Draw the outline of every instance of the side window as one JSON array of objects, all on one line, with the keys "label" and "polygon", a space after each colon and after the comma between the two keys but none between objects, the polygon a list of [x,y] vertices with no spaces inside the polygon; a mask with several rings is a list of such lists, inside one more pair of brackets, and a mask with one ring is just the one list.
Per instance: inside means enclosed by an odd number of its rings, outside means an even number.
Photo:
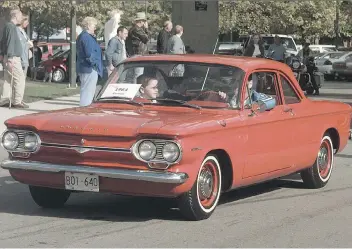
[{"label": "side window", "polygon": [[277,78],[275,73],[269,72],[261,72],[259,73],[253,73],[253,79],[252,77],[253,83],[253,88],[256,92],[264,94],[272,97],[276,99],[276,102],[279,102],[279,95],[277,91]]},{"label": "side window", "polygon": [[283,92],[284,98],[285,103],[288,104],[293,104],[300,103],[300,99],[294,90],[291,84],[286,78],[281,75],[280,74],[280,78]]},{"label": "side window", "polygon": [[267,110],[272,110],[275,106],[280,104],[280,98],[278,92],[278,86],[277,82],[278,82],[277,78],[276,73],[272,72],[258,72],[250,75],[248,79],[247,84],[248,88],[245,95],[244,104],[245,108],[250,108],[250,102],[256,102],[261,101],[265,102],[267,106]]}]

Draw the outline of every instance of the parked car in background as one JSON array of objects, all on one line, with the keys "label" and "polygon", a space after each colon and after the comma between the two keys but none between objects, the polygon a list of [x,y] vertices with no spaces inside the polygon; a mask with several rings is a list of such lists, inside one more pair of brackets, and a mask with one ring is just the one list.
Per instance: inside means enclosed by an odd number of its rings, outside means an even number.
[{"label": "parked car in background", "polygon": [[62,50],[66,50],[70,49],[70,43],[64,42],[38,42],[38,47],[41,49],[42,53],[42,60],[47,60],[50,55],[53,55],[58,52]]},{"label": "parked car in background", "polygon": [[319,53],[334,52],[338,51],[335,45],[310,45],[309,47],[313,52],[317,51]]},{"label": "parked car in background", "polygon": [[[52,77],[52,82],[56,82],[59,83],[70,80],[69,79],[69,74],[70,66],[69,68],[71,50],[69,49],[67,50],[61,50],[56,53],[50,58],[46,60],[41,62],[36,68],[37,73],[37,77],[36,79],[40,80],[44,79],[45,71],[45,67],[48,65],[52,65],[53,74]],[[103,52],[103,60],[104,68],[103,66],[104,73],[104,77],[107,78],[107,74],[106,67],[107,63],[105,59],[105,51],[104,44],[101,44],[100,46]]]},{"label": "parked car in background", "polygon": [[[191,55],[160,55],[129,58],[114,70],[91,105],[14,117],[5,121],[6,129],[2,137],[2,144],[10,156],[1,163],[1,167],[10,171],[11,176],[19,182],[28,185],[33,200],[42,208],[56,208],[64,206],[71,194],[79,194],[83,192],[108,193],[138,196],[174,198],[181,213],[189,220],[200,220],[209,218],[216,208],[222,193],[296,173],[300,173],[304,187],[316,189],[324,187],[330,180],[334,166],[334,156],[346,147],[349,136],[352,106],[340,102],[311,100],[304,95],[291,69],[283,63],[259,58],[195,54]],[[140,91],[141,86],[136,84],[136,77],[141,75],[150,84],[157,86],[158,91]]]},{"label": "parked car in background", "polygon": [[333,52],[327,52],[319,54],[315,59],[315,63],[318,69],[318,71],[324,74],[324,78],[327,80],[331,80],[335,79],[335,74],[333,70],[333,63],[337,61],[345,54],[347,53],[343,52],[335,51]]},{"label": "parked car in background", "polygon": [[70,50],[61,50],[55,54],[50,58],[46,60],[41,62],[37,68],[36,66],[36,73],[37,71],[36,79],[40,80],[44,79],[46,67],[49,65],[52,67],[53,73],[52,78],[52,82],[59,82],[57,83],[63,82],[68,78],[69,60]]},{"label": "parked car in background", "polygon": [[333,62],[332,68],[332,72],[336,75],[335,76],[341,79],[346,79],[351,80],[352,78],[352,52],[348,52],[344,54],[337,60],[338,61]]},{"label": "parked car in background", "polygon": [[[279,34],[262,34],[261,35],[263,42],[265,53],[266,55],[270,46],[270,45],[274,43],[274,39],[276,35],[278,35],[281,39],[281,41],[285,48],[286,48],[287,56],[292,55],[296,55],[298,54],[298,50],[295,41],[292,36]],[[250,40],[251,36],[252,35],[248,36],[246,41],[244,44],[244,49],[246,48]]]},{"label": "parked car in background", "polygon": [[219,42],[215,51],[215,54],[224,55],[242,55],[243,47],[241,42],[221,42],[220,44]]}]

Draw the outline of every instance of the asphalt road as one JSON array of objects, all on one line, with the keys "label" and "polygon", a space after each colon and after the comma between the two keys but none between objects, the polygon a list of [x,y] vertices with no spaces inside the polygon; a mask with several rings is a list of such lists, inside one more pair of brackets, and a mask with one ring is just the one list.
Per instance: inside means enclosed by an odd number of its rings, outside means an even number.
[{"label": "asphalt road", "polygon": [[[325,188],[318,190],[308,190],[303,188],[300,180],[296,175],[228,193],[221,198],[221,203],[209,220],[197,222],[184,221],[177,210],[173,209],[173,202],[155,199],[122,197],[114,195],[85,193],[72,195],[65,208],[58,210],[45,210],[40,208],[32,201],[27,187],[14,181],[5,170],[0,169],[0,247],[352,247],[352,197],[351,193],[352,187],[352,146],[350,141],[345,150],[336,156],[332,178]],[[6,154],[0,149],[0,159],[6,158]]]}]

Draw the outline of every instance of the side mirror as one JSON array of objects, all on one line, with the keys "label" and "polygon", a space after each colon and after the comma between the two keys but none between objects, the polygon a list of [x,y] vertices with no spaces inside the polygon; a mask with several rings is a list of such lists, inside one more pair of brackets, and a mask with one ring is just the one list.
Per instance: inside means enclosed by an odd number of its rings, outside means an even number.
[{"label": "side mirror", "polygon": [[252,104],[252,110],[257,112],[261,113],[265,112],[267,107],[266,108],[266,104],[262,101],[260,100]]}]

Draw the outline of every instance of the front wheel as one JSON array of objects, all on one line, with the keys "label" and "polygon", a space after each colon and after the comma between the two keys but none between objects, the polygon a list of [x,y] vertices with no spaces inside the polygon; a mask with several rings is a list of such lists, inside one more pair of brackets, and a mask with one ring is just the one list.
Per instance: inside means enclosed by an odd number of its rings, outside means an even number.
[{"label": "front wheel", "polygon": [[52,81],[58,83],[60,83],[64,81],[65,79],[65,72],[64,70],[60,68],[56,68],[53,72],[52,77]]},{"label": "front wheel", "polygon": [[181,195],[178,200],[179,207],[180,211],[187,219],[192,220],[201,220],[209,218],[214,211],[218,203],[220,197],[222,184],[221,179],[221,170],[219,162],[216,155],[208,154],[202,163],[195,182],[191,190]]},{"label": "front wheel", "polygon": [[29,186],[29,189],[32,197],[36,204],[44,208],[59,208],[63,206],[67,201],[70,196],[71,192],[66,190],[60,189],[55,189],[43,187],[33,186]]},{"label": "front wheel", "polygon": [[320,148],[316,159],[312,167],[306,169],[301,172],[301,176],[304,183],[307,187],[315,189],[320,188],[325,186],[330,179],[333,167],[334,155],[334,150],[332,141],[329,135],[325,134],[321,142]]}]

